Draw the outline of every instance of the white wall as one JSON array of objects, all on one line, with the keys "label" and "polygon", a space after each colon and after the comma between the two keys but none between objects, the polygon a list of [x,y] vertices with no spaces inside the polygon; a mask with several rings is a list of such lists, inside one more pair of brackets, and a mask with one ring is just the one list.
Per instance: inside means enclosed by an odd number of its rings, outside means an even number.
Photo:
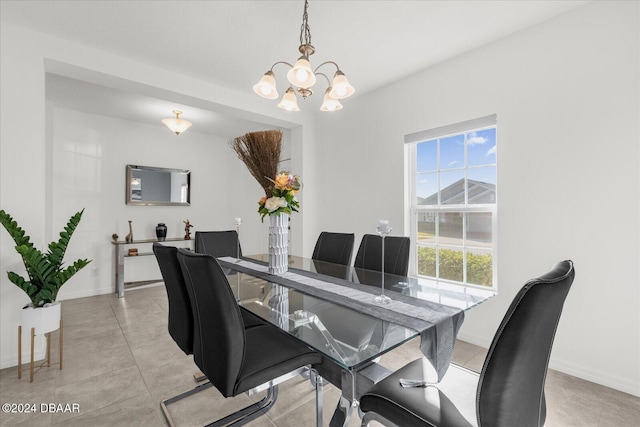
[{"label": "white wall", "polygon": [[[0,28],[0,85],[2,94],[0,108],[0,208],[10,213],[30,235],[34,244],[42,248],[56,238],[70,216],[83,207],[88,208],[67,252],[68,261],[84,256],[95,261],[61,289],[60,299],[113,291],[113,279],[111,234],[117,232],[122,239],[127,233],[127,220],[133,220],[135,237],[153,237],[156,222],[166,222],[170,236],[179,236],[182,220],[189,218],[197,229],[233,228],[233,217],[243,217],[241,232],[243,248],[247,253],[264,252],[266,245],[266,226],[260,222],[256,202],[263,192],[224,140],[199,134],[193,128],[176,138],[160,123],[156,127],[65,110],[45,101],[45,72],[50,71],[99,84],[125,84],[125,90],[141,89],[151,97],[157,90],[164,98],[175,93],[177,103],[192,103],[200,108],[214,108],[240,117],[265,123],[267,128],[282,128],[285,133],[286,151],[291,153],[291,168],[303,175],[303,143],[313,144],[313,136],[309,131],[309,117],[305,115],[288,115],[267,103],[256,102],[253,94],[237,92],[54,37],[4,23]],[[192,207],[137,207],[124,205],[124,167],[128,163],[193,169]],[[0,369],[17,364],[17,331],[21,307],[29,301],[24,293],[8,281],[5,271],[23,272],[23,267],[6,232],[0,233]],[[302,247],[303,234],[295,232],[291,248]],[[92,276],[93,267],[98,267],[97,276]],[[299,226],[303,223],[304,213],[300,213]],[[185,149],[183,144],[192,144],[192,149]]]},{"label": "white wall", "polygon": [[[51,214],[51,227],[54,233],[58,233],[72,214],[85,207],[83,219],[67,253],[68,262],[81,257],[91,258],[93,263],[62,288],[59,297],[64,299],[114,292],[114,279],[113,247],[110,243],[112,234],[117,233],[121,241],[128,232],[128,220],[132,220],[134,240],[155,238],[155,225],[161,221],[168,226],[168,237],[184,237],[184,220],[189,219],[192,225],[192,237],[197,230],[232,229],[236,204],[211,196],[228,188],[240,178],[234,155],[225,139],[190,131],[177,136],[163,126],[149,125],[52,107],[52,136],[51,177],[47,180],[51,188],[51,204],[45,211]],[[125,168],[127,164],[186,169],[191,170],[191,206],[130,206],[125,204]],[[160,277],[156,268],[146,272],[148,263],[155,264],[155,259],[131,259],[126,262],[127,281],[136,278],[140,280]],[[139,250],[149,251],[150,245],[140,245]]]},{"label": "white wall", "polygon": [[326,171],[315,190],[329,202],[317,204],[315,228],[357,232],[357,238],[373,231],[378,219],[387,218],[401,235],[405,219],[403,135],[497,113],[498,120],[498,296],[468,313],[460,337],[487,347],[514,294],[526,280],[545,271],[556,260],[573,259],[578,274],[565,306],[552,355],[551,367],[640,396],[640,282],[638,264],[640,259],[639,108],[639,13],[638,2],[606,2],[591,4],[484,47],[364,96],[347,101],[339,115],[316,116],[317,169]]}]

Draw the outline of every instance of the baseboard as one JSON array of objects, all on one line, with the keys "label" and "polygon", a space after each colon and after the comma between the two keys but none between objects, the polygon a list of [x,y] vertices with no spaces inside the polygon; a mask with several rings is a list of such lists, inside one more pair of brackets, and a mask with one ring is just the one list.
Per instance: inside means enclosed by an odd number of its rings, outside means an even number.
[{"label": "baseboard", "polygon": [[[593,370],[582,368],[570,362],[557,359],[552,357],[550,361],[549,368],[566,374],[629,394],[640,397],[640,384],[632,382],[625,378],[616,378],[601,372],[594,372]],[[485,348],[490,346],[492,340],[487,340],[475,335],[459,333],[457,339]]]},{"label": "baseboard", "polygon": [[487,340],[483,338],[476,335],[472,335],[467,333],[460,332],[457,336],[457,340],[464,341],[471,344],[485,348],[485,349],[489,347],[491,343],[491,339]]},{"label": "baseboard", "polygon": [[[38,335],[34,347],[34,361],[37,366],[46,358],[46,342],[44,338]],[[28,336],[26,334],[23,336],[22,349],[23,349],[22,360],[23,378],[26,371],[27,376],[29,375],[28,370],[30,354],[30,343],[24,338]],[[17,374],[18,359],[17,353],[12,356],[4,359],[0,361],[0,369],[16,367],[16,376]],[[15,337],[17,343],[17,331]],[[51,361],[55,363],[56,359]]]},{"label": "baseboard", "polygon": [[111,286],[102,288],[94,289],[84,289],[63,294],[62,298],[58,298],[59,301],[71,300],[75,299],[95,296],[108,294],[115,293],[115,289]]},{"label": "baseboard", "polygon": [[625,378],[615,378],[601,372],[597,372],[579,367],[573,363],[552,358],[549,365],[549,368],[575,377],[614,389],[636,396],[640,397],[640,384],[632,382]]}]

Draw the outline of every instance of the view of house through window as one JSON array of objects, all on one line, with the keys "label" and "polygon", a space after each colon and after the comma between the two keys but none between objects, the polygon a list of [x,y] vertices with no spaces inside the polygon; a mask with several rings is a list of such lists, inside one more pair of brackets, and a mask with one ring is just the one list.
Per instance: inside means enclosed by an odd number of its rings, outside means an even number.
[{"label": "view of house through window", "polygon": [[414,245],[412,273],[421,276],[476,285],[495,286],[495,255],[494,250],[496,215],[496,172],[497,164],[495,115],[490,117],[407,136],[404,141],[410,143],[411,221],[411,240]]}]

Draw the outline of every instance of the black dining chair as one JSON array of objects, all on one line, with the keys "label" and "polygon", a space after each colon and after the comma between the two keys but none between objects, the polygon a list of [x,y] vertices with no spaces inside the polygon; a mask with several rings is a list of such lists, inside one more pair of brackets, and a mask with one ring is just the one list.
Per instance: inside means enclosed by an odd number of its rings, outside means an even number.
[{"label": "black dining chair", "polygon": [[337,264],[350,265],[354,242],[354,233],[344,233],[326,232],[322,231],[318,238],[312,255],[313,260],[323,261]]},{"label": "black dining chair", "polygon": [[401,387],[401,379],[408,380],[427,381],[425,374],[430,369],[429,364],[424,358],[411,362],[373,386],[360,400],[360,408],[364,415],[361,426],[367,426],[369,422],[375,420],[387,426],[428,426],[535,427],[544,426],[546,411],[544,387],[548,364],[555,334],[565,300],[575,276],[572,261],[563,261],[554,265],[549,272],[526,283],[517,294],[506,313],[493,339],[480,374],[452,364],[441,382],[420,387]]},{"label": "black dining chair", "polygon": [[[253,390],[267,389],[268,393],[262,400],[215,422],[210,426],[222,426],[234,421],[240,426],[267,412],[274,404],[278,395],[278,384],[300,373],[303,367],[322,363],[322,356],[291,335],[269,323],[246,329],[240,308],[225,276],[220,266],[213,256],[206,254],[198,254],[179,248],[178,257],[191,302],[194,321],[194,360],[196,364],[223,396],[229,397]],[[316,381],[317,418],[321,421],[321,381]]]},{"label": "black dining chair", "polygon": [[[387,236],[385,239],[385,254],[384,269],[385,273],[403,276],[407,276],[408,270],[410,245],[410,241],[409,237],[393,236]],[[365,234],[362,239],[354,262],[354,267],[371,270],[381,271],[382,265],[382,239],[379,235]]]},{"label": "black dining chair", "polygon": [[238,233],[234,230],[226,230],[222,231],[196,231],[195,236],[195,252],[208,254],[217,257],[229,256],[236,257],[237,255],[242,256],[242,252],[239,240]]},{"label": "black dining chair", "polygon": [[[168,324],[168,332],[181,350],[188,355],[193,353],[194,326],[192,309],[183,274],[177,258],[177,248],[172,246],[165,246],[156,242],[152,248],[159,266],[167,294],[169,307]],[[173,426],[173,422],[167,409],[167,405],[174,403],[198,392],[211,387],[211,382],[206,382],[192,389],[161,402],[161,407],[169,424]],[[265,324],[263,320],[247,310],[243,309],[241,311],[245,326],[249,328]],[[194,375],[198,381],[205,379],[198,375]]]}]

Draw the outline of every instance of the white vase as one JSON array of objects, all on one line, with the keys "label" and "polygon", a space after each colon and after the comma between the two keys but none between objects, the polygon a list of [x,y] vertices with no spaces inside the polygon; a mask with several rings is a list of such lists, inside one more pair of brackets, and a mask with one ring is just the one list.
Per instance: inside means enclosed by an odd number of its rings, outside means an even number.
[{"label": "white vase", "polygon": [[275,214],[269,216],[270,220],[269,231],[269,243],[268,247],[269,257],[269,274],[277,275],[286,272],[288,269],[288,236],[289,214],[280,213],[279,215]]},{"label": "white vase", "polygon": [[53,302],[42,307],[34,308],[30,305],[22,310],[22,317],[21,324],[23,333],[30,333],[31,327],[35,328],[35,335],[42,335],[56,330],[60,328],[61,312],[61,302]]}]

